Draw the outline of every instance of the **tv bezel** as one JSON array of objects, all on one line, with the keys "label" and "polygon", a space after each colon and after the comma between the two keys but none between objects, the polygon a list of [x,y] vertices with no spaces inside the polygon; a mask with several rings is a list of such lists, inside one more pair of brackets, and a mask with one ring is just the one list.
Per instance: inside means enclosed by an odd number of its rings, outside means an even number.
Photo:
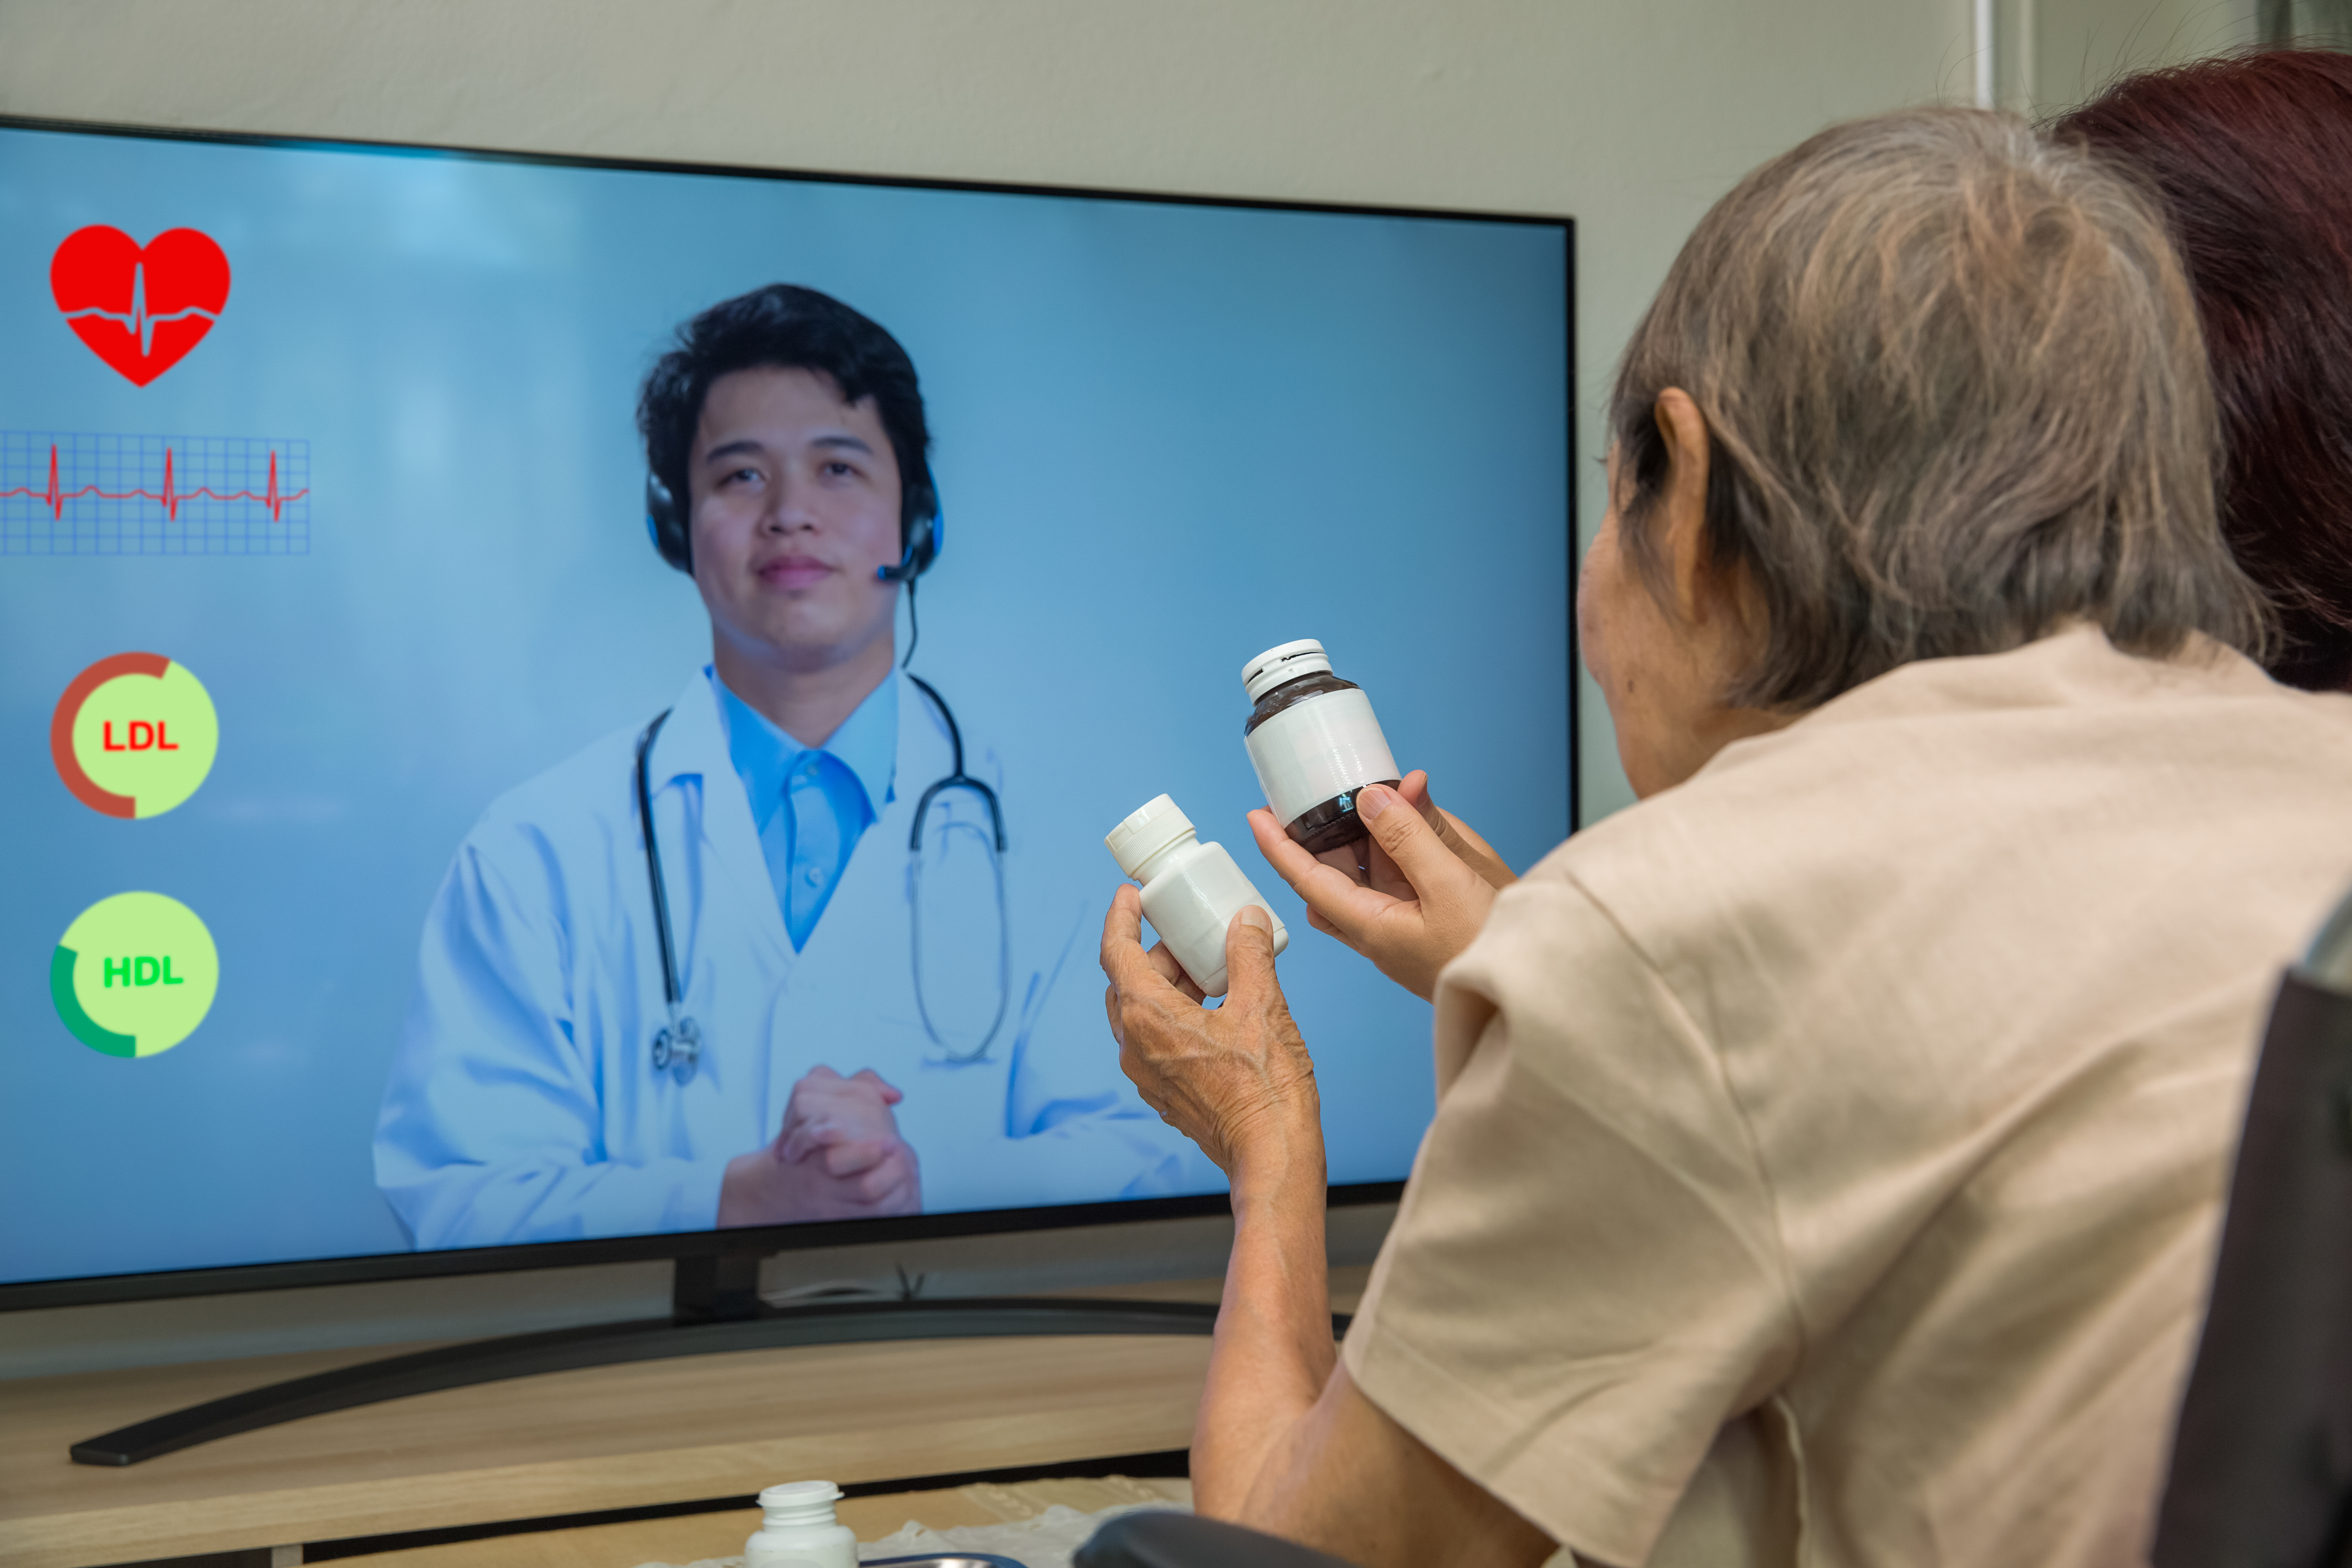
[{"label": "tv bezel", "polygon": [[[757,1255],[992,1234],[1011,1234],[1210,1216],[1230,1212],[1225,1193],[1097,1202],[519,1244],[0,1282],[0,1312],[275,1289],[708,1257]],[[0,113],[0,130],[212,143],[268,150],[356,153],[557,167],[889,188],[1144,203],[1150,205],[1496,224],[1559,230],[1564,247],[1565,495],[1567,637],[1567,776],[1570,831],[1579,826],[1581,809],[1578,626],[1573,608],[1577,568],[1576,229],[1572,216],[890,175],[493,149],[429,143],[148,126]],[[1337,1184],[1328,1190],[1331,1207],[1395,1202],[1406,1184],[1401,1180]]]}]

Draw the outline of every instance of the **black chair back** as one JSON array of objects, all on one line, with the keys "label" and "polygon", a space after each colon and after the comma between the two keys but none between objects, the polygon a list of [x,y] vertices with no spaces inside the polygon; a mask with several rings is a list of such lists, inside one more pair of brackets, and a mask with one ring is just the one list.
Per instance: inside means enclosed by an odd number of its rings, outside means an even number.
[{"label": "black chair back", "polygon": [[1343,1560],[1237,1525],[1171,1511],[1144,1511],[1121,1516],[1106,1522],[1073,1556],[1073,1568],[1351,1568]]},{"label": "black chair back", "polygon": [[2352,900],[2346,901],[2305,961],[2284,976],[2265,1034],[2234,1173],[2207,1320],[2181,1409],[2152,1559],[2156,1568],[2342,1568],[2352,1563]]}]

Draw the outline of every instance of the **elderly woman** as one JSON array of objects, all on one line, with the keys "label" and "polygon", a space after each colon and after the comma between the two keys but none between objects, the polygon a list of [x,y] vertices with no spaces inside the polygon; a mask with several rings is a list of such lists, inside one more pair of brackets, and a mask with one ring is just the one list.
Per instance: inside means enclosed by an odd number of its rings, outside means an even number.
[{"label": "elderly woman", "polygon": [[2209,60],[2127,78],[2056,123],[2055,135],[2126,163],[2155,189],[2177,239],[2197,300],[2222,415],[2226,459],[2221,488],[2221,525],[2234,554],[2275,605],[2281,635],[2266,663],[2277,679],[2311,689],[2352,689],[2352,55],[2325,50],[2277,50]]},{"label": "elderly woman", "polygon": [[1426,804],[1423,780],[1361,797],[1377,844],[1368,888],[1296,849],[1260,815],[1258,842],[1328,929],[1434,1003],[1438,1108],[1361,1310],[1336,1357],[1325,1316],[1322,1145],[1312,1065],[1254,914],[1229,931],[1230,997],[1205,1010],[1120,893],[1103,939],[1110,1016],[1129,1075],[1229,1173],[1237,1234],[1192,1458],[1199,1506],[1366,1563],[1537,1563],[1558,1546],[1620,1568],[1711,1550],[1715,1561],[2055,1565],[2139,1560],[2195,1326],[2259,1016],[2277,972],[2352,877],[2352,700],[2285,690],[2246,658],[2263,637],[2261,601],[2230,561],[2214,521],[2215,417],[2193,306],[2161,223],[2140,195],[2094,161],[1990,113],[1924,110],[1834,128],[1753,173],[1699,224],[1628,348],[1613,395],[1610,508],[1581,578],[1582,641],[1641,804],[1575,837],[1515,885],[1467,832]]}]

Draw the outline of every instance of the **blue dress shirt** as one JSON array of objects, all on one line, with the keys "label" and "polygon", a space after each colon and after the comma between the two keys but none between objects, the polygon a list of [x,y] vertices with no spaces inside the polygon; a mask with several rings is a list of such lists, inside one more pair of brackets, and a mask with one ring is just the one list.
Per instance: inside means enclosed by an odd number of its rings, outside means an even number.
[{"label": "blue dress shirt", "polygon": [[848,864],[858,840],[890,801],[898,737],[897,677],[887,678],[847,717],[822,748],[803,745],[730,691],[713,671],[709,677],[719,694],[730,756],[745,786],[770,876],[795,952],[803,948]]}]

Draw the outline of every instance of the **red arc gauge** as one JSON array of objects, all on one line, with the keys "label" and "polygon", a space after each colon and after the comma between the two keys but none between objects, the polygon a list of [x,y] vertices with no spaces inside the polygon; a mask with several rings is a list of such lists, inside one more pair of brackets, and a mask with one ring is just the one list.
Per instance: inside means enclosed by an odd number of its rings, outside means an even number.
[{"label": "red arc gauge", "polygon": [[184,803],[205,782],[219,744],[217,717],[205,688],[186,668],[153,652],[125,652],[101,659],[83,669],[66,689],[53,713],[49,742],[53,762],[68,790],[89,808],[107,816],[129,819],[156,816]]}]

